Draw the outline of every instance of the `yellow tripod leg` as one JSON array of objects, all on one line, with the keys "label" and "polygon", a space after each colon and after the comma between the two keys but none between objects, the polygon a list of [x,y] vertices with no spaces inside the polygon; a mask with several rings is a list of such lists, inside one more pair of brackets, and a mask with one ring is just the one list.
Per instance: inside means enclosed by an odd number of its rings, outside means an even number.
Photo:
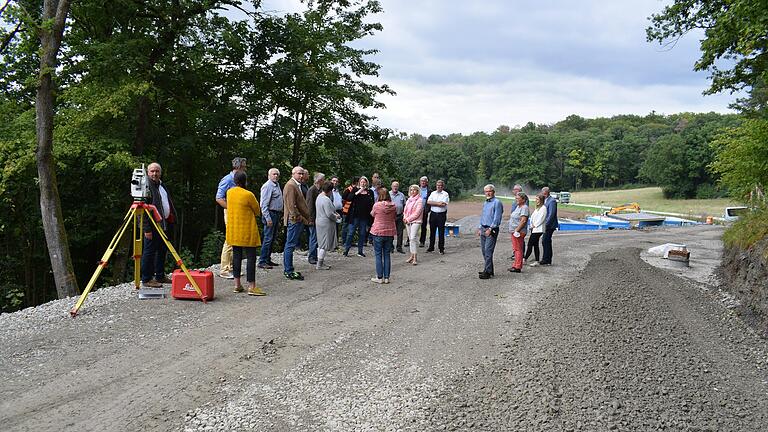
[{"label": "yellow tripod leg", "polygon": [[202,300],[205,304],[207,301],[207,297],[203,296],[202,292],[194,279],[190,274],[187,268],[178,254],[169,241],[166,235],[160,226],[155,221],[149,211],[145,208],[144,210],[147,214],[147,216],[163,240],[163,241],[176,260],[176,264],[180,267],[185,274],[188,280]]},{"label": "yellow tripod leg", "polygon": [[74,318],[89,294],[103,269],[104,269],[118,244],[120,239],[126,230],[130,222],[135,219],[135,209],[131,208],[127,213],[121,226],[110,243],[95,270],[86,287],[75,305],[70,311],[70,315]]},{"label": "yellow tripod leg", "polygon": [[143,223],[144,211],[139,212],[135,212],[133,220],[133,246],[134,272],[134,284],[137,291],[140,287],[141,269],[141,259],[143,251]]}]

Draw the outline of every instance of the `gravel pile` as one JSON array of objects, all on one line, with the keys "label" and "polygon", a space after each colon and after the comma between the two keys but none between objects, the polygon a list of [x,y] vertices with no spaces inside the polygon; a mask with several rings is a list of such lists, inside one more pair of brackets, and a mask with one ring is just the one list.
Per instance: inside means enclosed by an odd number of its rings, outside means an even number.
[{"label": "gravel pile", "polygon": [[634,248],[597,254],[575,282],[559,288],[535,310],[530,313],[520,334],[512,337],[500,359],[480,366],[471,375],[459,377],[441,397],[442,402],[434,407],[432,430],[533,430],[548,431],[615,430],[766,431],[768,426],[768,360],[765,341],[754,334],[728,309],[721,306],[719,298],[643,263]]},{"label": "gravel pile", "polygon": [[[0,334],[0,346],[6,345],[13,341],[25,340],[34,334],[46,331],[72,321],[69,312],[80,296],[76,296],[52,301],[35,307],[31,307],[12,313],[0,314],[0,326],[3,330]],[[111,306],[135,299],[137,294],[133,287],[133,283],[125,283],[116,286],[101,288],[90,293],[83,308],[96,308],[104,306]],[[81,316],[90,322],[88,314],[84,312]],[[101,318],[105,324],[109,319],[103,316]]]}]

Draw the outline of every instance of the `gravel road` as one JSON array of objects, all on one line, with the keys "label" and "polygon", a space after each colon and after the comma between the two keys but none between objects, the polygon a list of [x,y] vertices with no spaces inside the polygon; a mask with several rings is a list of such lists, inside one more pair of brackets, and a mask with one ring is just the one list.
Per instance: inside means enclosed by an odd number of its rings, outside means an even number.
[{"label": "gravel road", "polygon": [[[732,311],[733,300],[717,290],[711,275],[721,253],[720,228],[700,228],[563,234],[555,235],[555,266],[527,268],[520,275],[505,272],[511,243],[504,239],[496,250],[497,278],[487,281],[476,279],[482,263],[476,238],[448,239],[445,255],[423,254],[420,266],[404,265],[403,256],[395,253],[391,285],[372,284],[373,258],[331,258],[331,271],[314,271],[297,255],[298,269],[308,277],[304,282],[285,281],[278,269],[258,273],[257,281],[270,295],[260,298],[231,293],[230,282],[217,279],[217,299],[206,305],[191,301],[136,300],[129,284],[99,290],[91,295],[76,320],[66,314],[76,299],[62,300],[0,317],[0,423],[5,431],[76,430],[80,431],[329,430],[756,430],[768,429],[768,344],[743,325]],[[679,269],[640,251],[665,242],[685,243],[692,250],[691,269]]]}]

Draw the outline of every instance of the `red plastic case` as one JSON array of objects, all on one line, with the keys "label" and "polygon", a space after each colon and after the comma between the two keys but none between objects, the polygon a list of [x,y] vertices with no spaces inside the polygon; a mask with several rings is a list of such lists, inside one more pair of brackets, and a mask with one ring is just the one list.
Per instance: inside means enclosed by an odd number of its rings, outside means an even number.
[{"label": "red plastic case", "polygon": [[[191,283],[188,280],[184,272],[180,269],[176,269],[172,275],[172,285],[171,294],[174,299],[186,299],[201,300]],[[197,284],[206,300],[206,301],[214,300],[214,282],[213,273],[209,271],[189,270],[190,274]]]}]

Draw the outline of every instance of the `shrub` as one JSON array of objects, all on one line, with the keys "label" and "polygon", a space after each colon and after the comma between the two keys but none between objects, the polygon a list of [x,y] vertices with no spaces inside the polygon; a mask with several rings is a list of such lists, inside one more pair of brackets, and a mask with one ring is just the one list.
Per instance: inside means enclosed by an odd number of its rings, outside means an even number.
[{"label": "shrub", "polygon": [[762,207],[744,215],[725,232],[722,239],[727,247],[737,247],[743,249],[747,249],[768,235],[768,208]]},{"label": "shrub", "polygon": [[216,228],[212,228],[204,238],[200,254],[199,262],[202,267],[207,267],[220,262],[221,251],[225,240],[225,234]]}]

